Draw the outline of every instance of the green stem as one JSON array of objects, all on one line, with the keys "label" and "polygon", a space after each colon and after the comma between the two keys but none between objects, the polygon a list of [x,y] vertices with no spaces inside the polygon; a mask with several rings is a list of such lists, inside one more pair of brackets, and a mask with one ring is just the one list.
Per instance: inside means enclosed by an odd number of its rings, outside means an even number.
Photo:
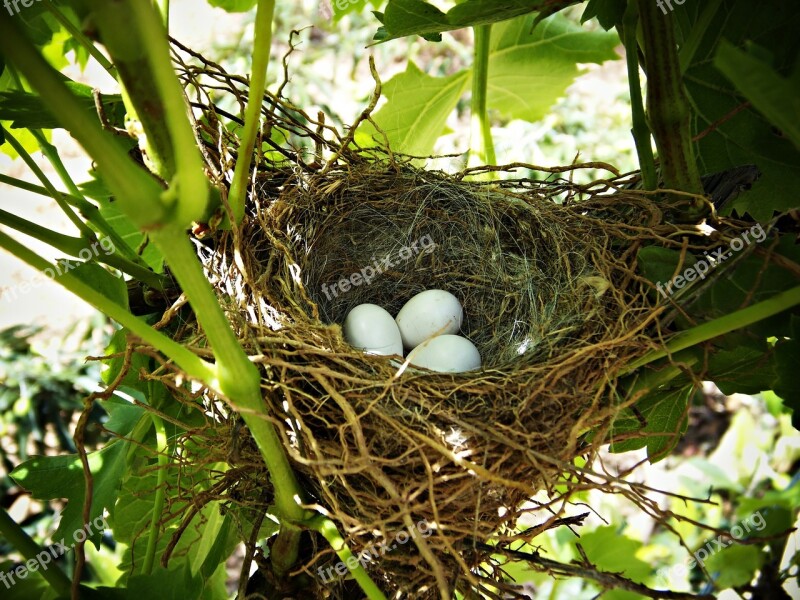
[{"label": "green stem", "polygon": [[77,215],[59,192],[55,188],[30,155],[11,132],[0,125],[0,130],[5,137],[5,139],[19,155],[44,186],[50,195],[69,219],[76,227],[85,241],[91,244],[96,241],[96,237],[94,233]]},{"label": "green stem", "polygon": [[[42,552],[41,548],[10,516],[4,508],[0,508],[0,534],[27,560],[37,560],[36,556]],[[40,569],[42,575],[59,596],[69,597],[71,589],[71,581],[57,565],[50,565],[48,569]]]},{"label": "green stem", "polygon": [[299,533],[295,524],[309,518],[310,514],[301,507],[297,500],[304,496],[287,457],[280,436],[268,418],[260,386],[260,375],[256,367],[249,360],[228,322],[187,238],[178,231],[160,230],[152,233],[152,238],[170,264],[181,288],[186,294],[214,352],[218,367],[218,388],[246,423],[267,465],[275,494],[276,511],[281,523],[281,529],[275,543],[282,551],[271,553],[272,568],[280,578],[296,563],[299,551]]},{"label": "green stem", "polygon": [[[671,355],[671,362],[676,364],[670,364],[658,369],[653,369],[639,370],[632,376],[630,381],[626,380],[626,396],[630,396],[635,393],[643,391],[652,391],[668,383],[677,377],[684,373],[685,368],[694,366],[700,360],[696,353],[688,349]],[[630,373],[629,368],[623,373]]]},{"label": "green stem", "polygon": [[236,163],[228,198],[231,214],[231,218],[234,223],[239,223],[244,216],[246,193],[255,143],[260,126],[260,118],[263,98],[266,88],[266,81],[272,38],[272,26],[275,4],[275,0],[258,0],[252,58],[252,75],[249,83],[248,98],[245,114],[245,121]]},{"label": "green stem", "polygon": [[[691,131],[691,111],[684,87],[678,58],[672,13],[664,15],[653,0],[637,0],[641,23],[647,76],[647,105],[648,121],[655,140],[660,162],[662,180],[666,188],[702,195],[703,190],[695,157]],[[702,210],[704,205],[699,200],[695,208]]]},{"label": "green stem", "polygon": [[103,131],[100,125],[91,119],[64,84],[60,75],[43,59],[41,55],[25,36],[16,27],[16,23],[0,10],[0,50],[24,75],[29,83],[38,93],[41,100],[51,113],[58,116],[61,123],[77,140],[95,161],[105,181],[114,192],[117,201],[122,209],[139,229],[148,230],[157,227],[168,220],[168,208],[161,200],[162,189],[150,175],[132,161],[108,132]]},{"label": "green stem", "polygon": [[[209,185],[205,175],[203,162],[188,115],[189,108],[185,100],[183,90],[173,68],[167,36],[160,14],[151,3],[138,0],[121,0],[128,5],[135,20],[137,43],[143,50],[159,96],[146,100],[150,102],[159,99],[163,105],[166,125],[172,145],[173,157],[176,171],[170,179],[176,189],[179,200],[174,222],[186,227],[204,215],[209,197]],[[151,130],[146,128],[146,133],[150,136]],[[163,127],[163,123],[158,123],[158,127]],[[143,75],[137,72],[136,76]]]},{"label": "green stem", "polygon": [[[158,331],[154,330],[144,321],[134,316],[123,307],[110,299],[90,285],[79,279],[69,272],[65,272],[54,279],[61,285],[128,329],[140,338],[173,360],[191,377],[213,386],[217,384],[217,369],[203,360],[186,348]],[[55,267],[22,244],[0,230],[0,246],[43,273],[47,268],[56,273]]]},{"label": "green stem", "polygon": [[369,600],[387,600],[383,593],[371,579],[363,567],[350,550],[333,522],[329,519],[321,515],[317,515],[308,523],[311,529],[323,535],[340,559],[348,568],[356,581]]},{"label": "green stem", "polygon": [[[57,172],[61,180],[66,186],[70,194],[80,198],[84,196],[77,187],[62,161],[55,146],[49,142],[43,133],[40,129],[28,129],[37,141],[39,148]],[[18,90],[26,91],[20,78],[16,70],[13,66],[6,66]],[[50,3],[46,5],[50,10],[54,10],[54,5]]]},{"label": "green stem", "polygon": [[113,252],[101,254],[93,250],[98,243],[89,247],[84,239],[63,234],[56,232],[1,209],[0,210],[0,223],[33,238],[46,243],[58,250],[70,256],[83,259],[80,252],[85,249],[90,249],[90,261],[96,261],[113,267],[135,278],[153,288],[162,291],[168,286],[168,280],[148,269],[138,265]]},{"label": "green stem", "polygon": [[66,29],[69,34],[85,48],[88,52],[109,74],[112,78],[117,79],[117,74],[116,69],[106,56],[101,53],[92,41],[87,38],[79,28],[75,26],[69,18],[52,2],[45,2],[45,7],[62,26]]},{"label": "green stem", "polygon": [[[139,137],[140,145],[149,168],[165,181],[170,181],[176,172],[175,153],[169,129],[165,126],[166,108],[161,100],[157,83],[150,66],[146,49],[141,42],[141,33],[130,1],[88,0],[91,16],[99,32],[100,39],[115,65],[129,119],[140,122],[145,134]],[[151,3],[145,0],[138,1],[152,8]],[[159,23],[159,30],[163,32],[163,25]]]},{"label": "green stem", "polygon": [[260,375],[255,365],[251,363],[230,326],[226,316],[204,274],[195,252],[189,241],[181,231],[163,229],[152,233],[152,238],[172,267],[178,283],[187,296],[214,352],[218,366],[219,390],[228,397],[232,404],[241,414],[256,441],[269,469],[276,495],[275,501],[280,515],[292,521],[303,521],[307,513],[296,503],[295,496],[302,497],[299,485],[283,448],[280,438],[272,423],[268,420],[260,386]]},{"label": "green stem", "polygon": [[[125,240],[112,228],[100,213],[98,207],[81,197],[71,195],[61,192],[57,192],[64,198],[67,203],[76,208],[100,232],[111,240],[115,250],[121,250],[121,254],[127,259],[145,269],[150,269],[142,258],[132,250]],[[0,173],[0,182],[33,193],[48,197],[52,196],[46,188],[15,178]]]},{"label": "green stem", "polygon": [[46,243],[58,250],[71,256],[78,256],[79,252],[86,247],[86,242],[83,238],[75,237],[60,233],[27,220],[4,210],[0,209],[0,223],[33,238]]},{"label": "green stem", "polygon": [[[487,107],[487,93],[491,31],[491,24],[473,27],[474,35],[474,55],[472,79],[471,116],[471,133],[470,166],[489,165],[497,164]],[[483,176],[488,179],[496,178],[496,172],[490,172]]]},{"label": "green stem", "polygon": [[620,33],[625,47],[632,116],[632,134],[634,139],[641,172],[643,189],[648,190],[655,190],[658,184],[654,158],[651,141],[651,133],[648,126],[642,97],[638,55],[638,44],[636,34],[639,14],[636,2],[630,1],[624,14],[622,27]]},{"label": "green stem", "polygon": [[167,435],[163,420],[156,413],[151,413],[152,420],[156,432],[157,470],[157,483],[150,524],[146,550],[142,572],[145,576],[151,574],[155,559],[156,548],[159,535],[159,524],[162,514],[165,501],[165,487],[167,467],[169,462],[169,451]]},{"label": "green stem", "polygon": [[800,304],[800,285],[753,305],[679,333],[673,336],[662,349],[652,351],[631,363],[620,375],[625,375],[651,362],[722,335],[750,325],[764,319],[775,315]]},{"label": "green stem", "polygon": [[[44,103],[98,163],[121,208],[140,229],[148,230],[153,241],[158,246],[191,304],[217,358],[217,368],[207,364],[181,345],[158,333],[104,296],[67,273],[58,279],[63,285],[130,329],[134,333],[176,361],[181,368],[223,394],[234,409],[241,413],[267,465],[275,492],[275,502],[282,529],[291,532],[297,527],[292,522],[302,522],[309,516],[299,503],[303,494],[286,455],[280,436],[270,420],[261,394],[259,373],[239,344],[221,307],[183,230],[193,202],[195,207],[206,204],[207,188],[203,179],[203,193],[192,198],[198,187],[192,184],[198,174],[203,176],[202,167],[195,173],[192,160],[181,159],[178,190],[183,207],[177,217],[160,202],[160,188],[112,144],[98,125],[87,118],[56,74],[24,36],[20,35],[8,18],[0,13],[0,48],[16,65],[41,96]],[[171,100],[166,102],[170,134],[178,137],[180,128],[174,123],[182,116],[192,144],[191,127],[186,116],[178,81],[171,69],[163,28],[151,3],[138,4],[133,0],[120,0],[112,6],[129,7],[122,13],[134,17],[133,37],[122,42],[123,48],[140,53],[142,44],[152,42],[153,72],[162,92],[176,91]],[[0,234],[0,244],[42,271],[49,264],[4,234]],[[151,16],[157,21],[147,32],[141,30]],[[105,14],[104,18],[112,22],[120,17],[115,14]],[[93,0],[92,5],[102,7],[106,3]],[[199,150],[192,146],[200,165]],[[203,203],[195,202],[201,195]]]}]

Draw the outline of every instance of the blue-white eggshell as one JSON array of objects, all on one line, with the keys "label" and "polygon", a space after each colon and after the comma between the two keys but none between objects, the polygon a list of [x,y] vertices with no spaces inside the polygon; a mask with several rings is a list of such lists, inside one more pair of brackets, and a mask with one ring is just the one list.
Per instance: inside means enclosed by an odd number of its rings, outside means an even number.
[{"label": "blue-white eggshell", "polygon": [[407,359],[410,364],[439,372],[458,373],[478,369],[481,365],[481,357],[479,352],[472,342],[461,336],[448,334],[435,337],[424,342],[412,350],[408,355]]},{"label": "blue-white eggshell", "polygon": [[421,292],[410,299],[401,309],[396,317],[396,321],[400,331],[404,347],[411,350],[430,337],[434,336],[458,333],[463,322],[463,312],[461,304],[455,296],[447,291],[433,289]]},{"label": "blue-white eggshell", "polygon": [[353,308],[346,317],[343,327],[343,334],[346,341],[353,346],[361,349],[370,354],[385,355],[402,355],[403,349],[400,332],[395,321],[389,312],[376,304],[362,304]]}]

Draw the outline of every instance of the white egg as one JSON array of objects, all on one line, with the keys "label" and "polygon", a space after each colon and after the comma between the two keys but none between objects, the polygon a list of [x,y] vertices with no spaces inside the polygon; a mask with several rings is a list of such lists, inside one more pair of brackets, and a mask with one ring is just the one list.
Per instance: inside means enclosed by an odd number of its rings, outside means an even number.
[{"label": "white egg", "polygon": [[427,339],[433,336],[458,333],[462,324],[463,312],[461,305],[454,295],[446,291],[433,289],[421,292],[410,299],[401,309],[396,317],[396,321],[400,331],[404,347],[411,350]]},{"label": "white egg", "polygon": [[384,355],[402,355],[402,342],[400,332],[396,323],[389,312],[377,305],[371,304],[362,304],[353,308],[346,317],[343,327],[344,338],[350,344],[371,354]]},{"label": "white egg", "polygon": [[456,335],[442,335],[427,340],[412,350],[407,358],[410,364],[440,372],[458,373],[481,368],[481,356],[476,347],[466,338]]}]

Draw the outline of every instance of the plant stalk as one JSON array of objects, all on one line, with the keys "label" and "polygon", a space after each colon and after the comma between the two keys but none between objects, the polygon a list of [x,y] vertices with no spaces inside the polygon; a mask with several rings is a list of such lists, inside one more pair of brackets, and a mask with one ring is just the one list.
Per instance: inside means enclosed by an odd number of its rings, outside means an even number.
[{"label": "plant stalk", "polygon": [[[55,279],[61,285],[128,329],[140,338],[173,360],[191,377],[213,386],[217,383],[217,371],[215,366],[207,363],[188,349],[153,328],[144,321],[133,315],[120,305],[114,302],[90,285],[68,272],[64,272]],[[43,273],[47,268],[55,271],[55,267],[27,247],[0,230],[0,246]]]},{"label": "plant stalk", "polygon": [[231,214],[231,222],[239,224],[244,217],[246,194],[249,180],[253,151],[260,126],[260,119],[263,99],[266,88],[267,73],[272,40],[272,23],[274,14],[275,0],[258,0],[252,58],[252,74],[249,82],[247,106],[245,113],[245,122],[228,198]]},{"label": "plant stalk", "polygon": [[280,516],[294,522],[304,521],[309,515],[301,508],[296,498],[302,498],[302,493],[279,436],[273,424],[268,419],[260,387],[260,374],[243,350],[202,270],[201,266],[189,241],[181,231],[163,229],[152,233],[152,240],[161,250],[170,265],[179,265],[172,270],[181,288],[185,292],[206,335],[217,359],[218,373],[218,388],[241,415],[251,432],[267,464],[276,494],[275,501]]},{"label": "plant stalk", "polygon": [[[0,508],[0,533],[27,561],[36,560],[36,556],[43,551],[37,543],[10,517],[5,508]],[[48,569],[40,569],[41,574],[59,596],[69,597],[71,588],[71,581],[57,565],[50,565]]]},{"label": "plant stalk", "polygon": [[[173,222],[187,228],[192,222],[200,220],[205,213],[209,197],[209,183],[205,175],[203,160],[196,142],[189,115],[189,109],[182,88],[173,68],[167,34],[161,15],[152,3],[139,0],[120,0],[129,6],[135,21],[136,32],[135,43],[142,49],[158,94],[153,98],[144,98],[148,102],[160,101],[164,110],[164,116],[173,154],[169,159],[176,169],[167,179],[174,190],[177,204]],[[140,79],[145,74],[137,70],[133,75]],[[144,127],[148,136],[152,133],[151,127]],[[164,122],[152,125],[163,128]]]},{"label": "plant stalk", "polygon": [[[311,516],[301,507],[302,493],[275,426],[269,419],[260,389],[260,375],[239,344],[184,231],[188,218],[205,205],[207,190],[205,178],[200,195],[195,179],[203,176],[201,158],[194,142],[179,83],[172,70],[162,25],[151,2],[136,4],[134,0],[121,0],[112,4],[126,6],[136,25],[111,53],[124,49],[140,57],[142,43],[153,43],[147,54],[160,94],[171,98],[164,100],[165,113],[174,149],[197,155],[197,162],[185,156],[175,162],[179,170],[175,182],[180,200],[178,207],[161,203],[161,188],[114,146],[99,126],[82,114],[74,99],[53,70],[7,17],[0,15],[0,47],[14,62],[53,113],[98,163],[121,208],[140,229],[149,231],[151,240],[158,246],[192,306],[214,352],[217,363],[216,368],[206,363],[181,345],[155,331],[121,307],[68,273],[58,279],[66,287],[130,329],[134,333],[176,361],[190,376],[198,378],[223,394],[234,409],[241,413],[267,465],[276,495],[275,502],[283,531],[294,537],[295,524]],[[0,235],[0,244],[42,271],[49,264],[6,235]],[[105,13],[100,21],[117,19],[120,15]],[[156,23],[145,32],[141,27],[154,19]],[[181,132],[186,130],[191,148]],[[273,2],[261,3],[271,10]],[[185,128],[176,122],[184,120]],[[297,543],[292,547],[296,557]]]},{"label": "plant stalk", "polygon": [[[703,190],[695,157],[691,131],[691,110],[685,90],[679,61],[672,13],[664,15],[653,0],[637,0],[641,23],[647,80],[647,109],[649,125],[655,139],[661,170],[661,178],[665,188],[702,195]],[[703,211],[706,205],[698,200],[693,209]]]},{"label": "plant stalk", "polygon": [[16,23],[0,10],[0,49],[6,58],[12,62],[39,94],[42,101],[51,113],[58,116],[61,123],[77,140],[95,161],[107,185],[112,189],[121,208],[139,229],[148,230],[155,228],[168,221],[169,209],[161,200],[162,188],[148,173],[132,161],[114,138],[89,116],[63,83],[61,76],[44,60],[39,52],[16,27]]},{"label": "plant stalk", "polygon": [[650,191],[657,189],[658,183],[651,141],[651,133],[648,126],[642,97],[638,53],[638,43],[636,34],[639,15],[636,3],[631,0],[628,5],[623,17],[622,27],[617,27],[625,47],[632,116],[632,133],[635,143],[642,179],[643,189]]},{"label": "plant stalk", "polygon": [[91,253],[91,260],[111,266],[141,281],[154,289],[163,291],[167,284],[167,280],[150,270],[142,267],[113,252],[102,255],[93,251],[83,238],[75,237],[62,234],[0,209],[0,223],[33,238],[46,243],[58,250],[72,257],[82,258],[80,254],[82,250],[89,249]]},{"label": "plant stalk", "polygon": [[[386,600],[386,597],[369,576],[361,564],[354,556],[332,521],[322,515],[317,515],[309,523],[310,528],[323,535],[339,558],[347,567],[369,600]],[[351,567],[354,561],[356,566]]]},{"label": "plant stalk", "polygon": [[165,501],[165,487],[167,467],[169,460],[169,451],[167,435],[163,420],[156,413],[150,413],[156,433],[157,471],[157,483],[153,505],[146,549],[142,571],[145,576],[151,574],[155,559],[155,555],[159,533],[159,524],[162,514]]},{"label": "plant stalk", "polygon": [[90,244],[96,241],[96,237],[93,231],[82,221],[52,184],[30,155],[11,132],[0,125],[0,129],[6,140],[23,160],[48,191],[50,196],[55,200],[58,205],[68,218],[75,226],[85,241]]},{"label": "plant stalk", "polygon": [[[57,191],[68,204],[78,209],[81,215],[85,218],[101,233],[109,238],[114,246],[115,251],[120,250],[122,255],[133,263],[145,269],[150,269],[142,257],[135,253],[127,243],[108,223],[100,213],[98,207],[84,198]],[[15,178],[0,173],[0,182],[33,193],[48,197],[52,196],[46,188]],[[160,289],[166,282],[159,275],[160,279],[156,287]]]},{"label": "plant stalk", "polygon": [[768,299],[674,335],[667,343],[664,348],[652,351],[632,362],[619,376],[626,375],[647,364],[690,347],[747,326],[782,312],[788,309],[800,304],[800,286],[782,292]]},{"label": "plant stalk", "polygon": [[[487,108],[488,74],[489,68],[489,56],[491,36],[491,24],[474,26],[474,54],[472,80],[471,115],[471,144],[469,166],[496,165],[496,157]],[[496,178],[496,173],[492,171],[485,174],[482,178],[491,179]]]}]

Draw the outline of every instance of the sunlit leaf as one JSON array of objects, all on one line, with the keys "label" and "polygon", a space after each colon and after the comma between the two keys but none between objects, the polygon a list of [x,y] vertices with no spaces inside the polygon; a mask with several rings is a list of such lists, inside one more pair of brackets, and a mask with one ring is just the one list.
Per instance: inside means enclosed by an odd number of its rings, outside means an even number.
[{"label": "sunlit leaf", "polygon": [[[447,119],[466,88],[469,79],[467,71],[463,71],[448,77],[432,77],[420,71],[413,62],[409,62],[405,72],[394,77],[384,85],[384,92],[389,102],[374,115],[375,120],[388,137],[392,151],[423,156],[431,153],[435,142],[442,133]],[[381,135],[369,124],[365,124],[359,131],[359,140],[366,138],[367,143],[384,143]]]},{"label": "sunlit leaf", "polygon": [[[622,412],[613,425],[611,451],[617,453],[646,447],[649,460],[654,463],[666,457],[680,439],[688,424],[687,411],[688,401],[694,386],[690,384],[676,389],[655,390],[637,402],[635,406],[644,423],[629,408]],[[631,439],[619,439],[633,434],[636,436]]]},{"label": "sunlit leaf", "polygon": [[598,63],[619,58],[613,50],[620,40],[616,34],[601,32],[589,32],[561,15],[554,15],[544,20],[534,27],[534,15],[507,21],[493,26],[489,57],[488,109],[498,111],[507,117],[535,121],[543,117],[579,74],[577,63]]}]

